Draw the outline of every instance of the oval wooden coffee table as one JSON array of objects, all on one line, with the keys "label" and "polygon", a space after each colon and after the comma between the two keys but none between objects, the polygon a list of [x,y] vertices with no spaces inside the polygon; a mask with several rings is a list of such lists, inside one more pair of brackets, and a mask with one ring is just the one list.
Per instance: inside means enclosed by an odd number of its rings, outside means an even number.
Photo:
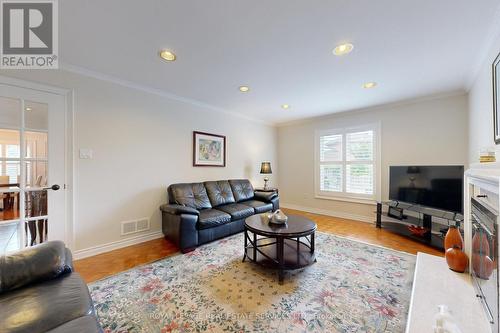
[{"label": "oval wooden coffee table", "polygon": [[314,252],[315,248],[315,232],[317,227],[314,222],[304,217],[292,215],[288,216],[288,221],[286,225],[280,226],[268,222],[267,213],[254,215],[245,220],[245,232],[244,253],[243,262],[247,258],[251,261],[263,266],[279,270],[279,283],[282,284],[285,270],[293,270],[305,267],[310,265],[316,261]]}]

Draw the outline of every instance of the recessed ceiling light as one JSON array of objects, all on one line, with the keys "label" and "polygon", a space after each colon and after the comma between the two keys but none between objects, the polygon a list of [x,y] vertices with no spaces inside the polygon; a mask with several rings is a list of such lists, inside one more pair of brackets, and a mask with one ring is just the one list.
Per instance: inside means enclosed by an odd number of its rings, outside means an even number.
[{"label": "recessed ceiling light", "polygon": [[363,88],[367,89],[371,89],[376,87],[377,85],[377,83],[375,82],[368,82],[363,84]]},{"label": "recessed ceiling light", "polygon": [[354,45],[349,43],[343,43],[345,44],[341,44],[335,47],[333,51],[333,54],[339,56],[345,55],[353,51]]},{"label": "recessed ceiling light", "polygon": [[284,104],[280,106],[284,109],[288,109],[291,107],[287,104]]},{"label": "recessed ceiling light", "polygon": [[251,89],[247,86],[240,86],[239,89],[240,91],[245,93],[249,91]]},{"label": "recessed ceiling light", "polygon": [[159,55],[160,55],[161,58],[167,61],[174,61],[176,60],[176,56],[172,51],[166,50],[161,50]]},{"label": "recessed ceiling light", "polygon": [[33,109],[30,107],[26,107],[25,109],[26,111],[30,111]]}]

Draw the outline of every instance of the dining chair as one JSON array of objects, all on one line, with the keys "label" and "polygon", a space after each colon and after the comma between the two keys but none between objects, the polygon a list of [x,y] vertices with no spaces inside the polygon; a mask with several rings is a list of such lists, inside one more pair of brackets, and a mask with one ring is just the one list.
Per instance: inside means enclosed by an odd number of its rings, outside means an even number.
[{"label": "dining chair", "polygon": [[[8,193],[2,192],[0,196],[1,200],[2,198],[3,208],[4,210],[9,209],[10,209],[11,196],[10,193]],[[3,175],[1,176],[0,177],[0,185],[6,185],[10,183],[10,177],[7,175]],[[0,189],[1,191],[1,186]]]}]

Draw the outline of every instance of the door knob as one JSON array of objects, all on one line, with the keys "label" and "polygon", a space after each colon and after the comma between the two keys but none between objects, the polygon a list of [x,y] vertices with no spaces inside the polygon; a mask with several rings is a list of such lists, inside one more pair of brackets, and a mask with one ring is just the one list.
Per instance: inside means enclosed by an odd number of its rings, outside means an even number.
[{"label": "door knob", "polygon": [[56,191],[60,189],[60,186],[56,184],[55,184],[50,187],[46,187],[42,189],[46,190],[52,190]]}]

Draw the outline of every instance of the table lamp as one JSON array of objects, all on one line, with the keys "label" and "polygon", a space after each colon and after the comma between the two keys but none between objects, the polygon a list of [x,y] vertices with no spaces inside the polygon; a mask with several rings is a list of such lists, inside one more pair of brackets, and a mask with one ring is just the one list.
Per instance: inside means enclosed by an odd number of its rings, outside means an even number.
[{"label": "table lamp", "polygon": [[[261,164],[261,168],[260,173],[263,174],[272,174],[271,165],[271,163],[269,162],[262,162]],[[265,176],[267,177],[264,177],[264,190],[266,190],[268,189],[268,185],[269,177]]]},{"label": "table lamp", "polygon": [[419,167],[415,166],[409,166],[407,169],[407,173],[409,176],[410,183],[409,186],[411,188],[415,188],[415,184],[416,176],[417,175],[421,172],[420,171]]}]

